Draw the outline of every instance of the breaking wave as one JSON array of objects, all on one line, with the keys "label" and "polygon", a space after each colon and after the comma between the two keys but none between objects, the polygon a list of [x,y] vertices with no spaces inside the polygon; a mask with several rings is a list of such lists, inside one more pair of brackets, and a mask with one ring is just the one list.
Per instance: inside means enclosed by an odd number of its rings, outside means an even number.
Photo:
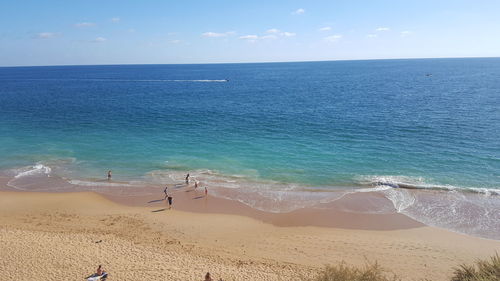
[{"label": "breaking wave", "polygon": [[15,179],[27,176],[39,175],[44,174],[48,175],[51,173],[52,169],[49,167],[42,164],[37,164],[33,166],[32,167],[25,170],[26,168],[21,169],[21,170],[18,174],[14,176]]},{"label": "breaking wave", "polygon": [[408,189],[434,190],[439,191],[446,191],[461,192],[476,193],[486,195],[500,195],[500,189],[498,188],[467,187],[462,187],[450,185],[445,185],[433,184],[427,183],[425,179],[420,177],[391,176],[390,176],[364,176],[356,178],[360,184],[374,186],[374,188],[382,187],[386,187]]}]

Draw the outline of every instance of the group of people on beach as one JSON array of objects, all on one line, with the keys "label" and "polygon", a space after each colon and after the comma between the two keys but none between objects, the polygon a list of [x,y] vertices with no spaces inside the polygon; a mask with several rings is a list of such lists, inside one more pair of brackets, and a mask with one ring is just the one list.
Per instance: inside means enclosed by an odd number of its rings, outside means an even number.
[{"label": "group of people on beach", "polygon": [[[168,193],[168,186],[165,186],[165,188],[163,191],[164,194],[165,192],[165,199],[162,199],[168,201],[168,206],[170,210],[172,207],[173,199],[172,195]],[[185,179],[186,183],[186,185],[189,185],[189,182],[190,176],[188,172]],[[111,179],[112,174],[110,169],[107,174],[108,181],[112,180]],[[195,190],[198,189],[198,183],[199,183],[196,179],[194,182],[194,188]],[[209,195],[208,194],[208,190],[206,186],[205,187],[205,196]]]},{"label": "group of people on beach", "polygon": [[[99,265],[95,273],[87,277],[87,281],[96,281],[100,280],[102,281],[107,279],[108,275],[108,273],[104,271],[102,265]],[[165,196],[164,200],[168,202],[169,208],[170,209],[172,208],[173,202],[173,198],[171,194],[170,192],[169,194],[168,186],[165,186],[164,191],[163,191]],[[190,174],[188,173],[185,178],[185,182],[186,186],[189,186],[190,180]],[[111,182],[112,176],[112,171],[108,169],[107,176],[107,180]],[[213,281],[209,272],[207,272],[204,281]],[[197,190],[199,186],[199,183],[196,179],[194,182],[194,189]],[[206,186],[204,188],[205,196],[209,195],[208,194],[208,190]],[[217,281],[223,281],[223,279],[222,278]]]},{"label": "group of people on beach", "polygon": [[[164,200],[168,202],[169,208],[170,210],[172,207],[173,203],[173,199],[172,195],[168,192],[168,186],[165,186],[164,190],[164,194],[165,194]],[[185,180],[186,185],[189,186],[190,179],[190,175],[191,174],[187,173]],[[110,181],[111,181],[112,175],[112,171],[110,170],[108,170],[107,175],[107,180]],[[197,190],[199,183],[196,179],[194,182],[194,189]],[[208,194],[208,190],[206,186],[204,188],[205,196],[209,195]]]},{"label": "group of people on beach", "polygon": [[[165,186],[164,191],[163,191],[165,196],[164,199],[164,200],[168,202],[169,208],[170,209],[172,208],[173,202],[173,198],[171,194],[168,190],[168,186]],[[187,186],[189,186],[190,178],[190,174],[188,173],[185,178],[185,182]],[[196,179],[194,182],[194,187],[195,191],[198,187],[199,183]],[[205,194],[206,197],[208,195],[208,191],[207,187],[204,188]]]},{"label": "group of people on beach", "polygon": [[[189,185],[190,178],[190,174],[188,173],[185,178],[185,181],[186,185]],[[196,180],[195,180],[194,185],[195,191],[198,187],[199,182]],[[206,186],[205,185],[204,191],[205,189],[205,195],[209,194],[208,193],[208,190]]]}]

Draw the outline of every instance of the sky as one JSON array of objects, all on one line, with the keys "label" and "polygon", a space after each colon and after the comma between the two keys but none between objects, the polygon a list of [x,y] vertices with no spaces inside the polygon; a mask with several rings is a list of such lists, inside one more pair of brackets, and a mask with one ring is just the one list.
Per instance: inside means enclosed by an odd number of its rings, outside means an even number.
[{"label": "sky", "polygon": [[159,64],[259,62],[412,58],[459,57],[500,57],[500,0],[341,0],[276,1],[198,0],[69,0],[0,0],[0,66],[107,64]]}]

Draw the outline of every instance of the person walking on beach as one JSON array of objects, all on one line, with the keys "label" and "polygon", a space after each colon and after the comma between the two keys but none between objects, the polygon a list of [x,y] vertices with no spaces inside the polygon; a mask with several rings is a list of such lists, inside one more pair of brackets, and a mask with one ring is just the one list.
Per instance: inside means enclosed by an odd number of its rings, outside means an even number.
[{"label": "person walking on beach", "polygon": [[198,181],[195,181],[195,183],[194,188],[197,189],[198,187]]},{"label": "person walking on beach", "polygon": [[204,281],[213,281],[213,279],[212,279],[210,274],[208,271],[205,276],[205,277]]},{"label": "person walking on beach", "polygon": [[107,173],[107,180],[110,181],[112,177],[112,172],[110,169]]},{"label": "person walking on beach", "polygon": [[205,189],[205,196],[207,196],[208,192],[208,190],[206,186],[205,187],[204,191]]},{"label": "person walking on beach", "polygon": [[185,178],[185,183],[188,184],[189,184],[189,180],[190,174],[188,173]]},{"label": "person walking on beach", "polygon": [[169,207],[170,210],[172,207],[173,201],[173,197],[171,195],[167,195],[167,196]]},{"label": "person walking on beach", "polygon": [[164,190],[165,197],[164,200],[166,200],[168,196],[168,186],[166,186]]}]

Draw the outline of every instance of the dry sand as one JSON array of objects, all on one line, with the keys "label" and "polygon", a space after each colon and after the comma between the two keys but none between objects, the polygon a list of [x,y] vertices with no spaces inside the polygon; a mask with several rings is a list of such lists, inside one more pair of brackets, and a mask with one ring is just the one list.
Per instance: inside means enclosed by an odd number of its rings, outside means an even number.
[{"label": "dry sand", "polygon": [[215,280],[299,280],[299,276],[310,276],[324,265],[345,261],[350,264],[361,265],[367,260],[375,261],[407,280],[418,280],[425,277],[431,280],[445,280],[450,276],[453,267],[461,263],[469,263],[478,258],[484,258],[500,251],[500,242],[453,233],[445,230],[417,225],[400,229],[373,230],[310,226],[279,226],[248,216],[213,213],[189,212],[176,210],[164,210],[166,203],[160,201],[150,207],[127,206],[113,202],[95,193],[33,193],[0,191],[0,280],[32,281],[39,280],[81,280],[92,273],[100,263],[110,274],[109,280],[202,280],[205,273],[210,270]]}]

